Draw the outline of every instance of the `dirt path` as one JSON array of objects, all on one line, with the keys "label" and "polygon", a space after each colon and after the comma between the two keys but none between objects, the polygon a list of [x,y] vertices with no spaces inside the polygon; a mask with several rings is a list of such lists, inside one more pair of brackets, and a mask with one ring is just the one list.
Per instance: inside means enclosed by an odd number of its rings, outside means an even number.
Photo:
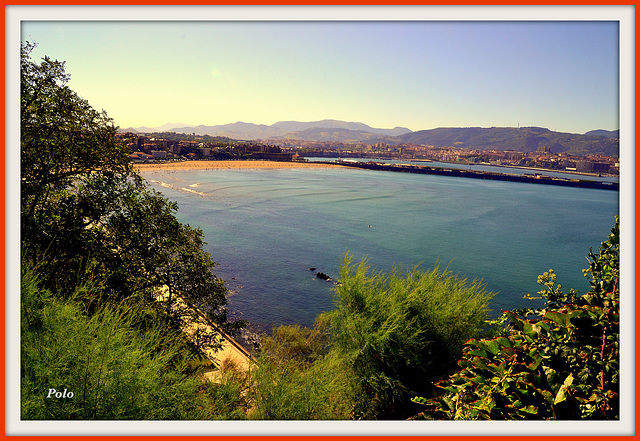
[{"label": "dirt path", "polygon": [[[250,370],[253,364],[250,354],[238,343],[232,338],[219,330],[216,325],[210,322],[200,311],[196,311],[199,319],[190,321],[182,326],[182,330],[192,340],[199,330],[203,330],[208,332],[212,332],[223,335],[222,348],[218,349],[210,347],[200,348],[205,355],[217,368],[226,363],[233,363],[239,370],[244,371]],[[184,310],[184,308],[191,310],[180,296],[176,296],[171,310]],[[168,297],[168,287],[160,288],[160,293],[156,296],[156,300],[161,301],[166,301]],[[205,374],[205,378],[215,382],[219,370],[215,370]]]}]

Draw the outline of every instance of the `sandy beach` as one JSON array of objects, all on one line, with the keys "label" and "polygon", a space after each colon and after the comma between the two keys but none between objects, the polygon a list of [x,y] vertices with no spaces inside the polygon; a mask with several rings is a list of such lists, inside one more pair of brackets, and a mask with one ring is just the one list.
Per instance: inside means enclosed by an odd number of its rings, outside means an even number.
[{"label": "sandy beach", "polygon": [[165,170],[195,170],[218,169],[244,169],[281,168],[299,168],[340,167],[336,164],[322,164],[310,162],[285,162],[262,160],[250,160],[202,161],[199,160],[195,161],[164,162],[142,163],[137,163],[133,166],[140,171]]}]

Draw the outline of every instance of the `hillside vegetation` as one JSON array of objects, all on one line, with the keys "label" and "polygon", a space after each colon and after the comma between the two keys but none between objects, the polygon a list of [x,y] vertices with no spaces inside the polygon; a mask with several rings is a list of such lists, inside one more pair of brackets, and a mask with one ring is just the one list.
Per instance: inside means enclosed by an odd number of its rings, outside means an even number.
[{"label": "hillside vegetation", "polygon": [[602,154],[608,156],[619,156],[619,139],[594,135],[584,135],[556,132],[543,128],[532,127],[512,128],[508,127],[500,128],[442,128],[419,131],[403,135],[397,138],[405,143],[431,145],[437,147],[454,147],[472,150],[513,150],[526,153],[535,151],[540,147],[549,147],[553,153],[566,153],[570,155]]},{"label": "hillside vegetation", "polygon": [[[333,120],[323,120],[312,122],[279,122],[269,126],[241,122],[215,126],[193,126],[173,128],[172,132],[191,134],[202,136],[221,136],[239,140],[276,139],[344,143],[356,143],[361,142],[369,144],[384,143],[391,145],[405,144],[424,145],[439,147],[453,147],[470,150],[512,150],[526,153],[533,152],[540,147],[549,147],[553,153],[566,153],[570,155],[580,155],[599,154],[607,156],[619,156],[619,136],[618,131],[595,130],[582,134],[556,132],[545,128],[533,127],[498,127],[438,128],[413,132],[406,128],[382,129],[374,128],[362,123],[355,123]],[[162,132],[162,130],[145,129],[149,131]]]},{"label": "hillside vegetation", "polygon": [[[115,140],[116,129],[106,113],[96,111],[66,85],[69,77],[64,70],[64,63],[45,58],[39,65],[30,60],[33,45],[28,43],[22,46],[21,71],[21,216],[23,284],[22,289],[22,414],[24,419],[57,418],[172,418],[186,415],[161,392],[140,392],[154,382],[172,381],[180,390],[185,375],[184,364],[174,362],[176,355],[198,365],[202,358],[196,349],[199,344],[220,345],[220,335],[213,333],[202,334],[195,342],[165,345],[158,331],[164,329],[169,335],[190,319],[188,309],[169,316],[177,292],[183,293],[188,306],[206,305],[207,318],[231,335],[243,325],[227,321],[226,286],[211,272],[216,264],[204,250],[202,230],[179,223],[175,216],[177,206],[152,189],[133,169],[125,146]],[[104,401],[117,399],[113,392],[118,381],[131,382],[131,413]],[[51,388],[61,391],[66,388],[75,395],[72,399],[45,398]],[[161,308],[155,300],[156,289],[167,286],[171,297]],[[160,402],[142,403],[152,399],[163,400],[164,409],[153,407]],[[134,369],[155,360],[149,371]],[[189,395],[195,398],[197,390],[190,390]],[[118,380],[120,373],[128,380]]]}]

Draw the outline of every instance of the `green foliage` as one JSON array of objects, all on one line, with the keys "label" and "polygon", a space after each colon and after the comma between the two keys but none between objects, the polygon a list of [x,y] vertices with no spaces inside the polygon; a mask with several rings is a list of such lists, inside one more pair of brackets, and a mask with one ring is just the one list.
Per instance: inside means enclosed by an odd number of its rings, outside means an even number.
[{"label": "green foliage", "polygon": [[[39,65],[29,59],[34,44],[27,43],[22,46],[21,71],[21,211],[23,254],[30,259],[43,262],[38,269],[43,287],[63,297],[78,296],[77,288],[92,274],[99,274],[105,289],[85,293],[83,300],[90,314],[106,302],[121,302],[125,305],[143,302],[154,303],[152,296],[160,286],[168,286],[170,295],[167,308],[174,303],[175,293],[179,292],[189,306],[201,306],[212,321],[228,333],[234,333],[243,323],[228,323],[226,305],[226,286],[211,272],[216,264],[204,249],[202,230],[179,223],[176,218],[177,204],[168,201],[145,182],[131,166],[126,146],[115,139],[116,128],[105,112],[97,112],[66,85],[70,75],[65,73],[63,62],[53,61],[47,57]],[[191,308],[174,314],[180,319],[189,321]]]},{"label": "green foliage", "polygon": [[619,156],[619,143],[617,139],[586,135],[556,132],[544,128],[532,127],[494,127],[490,128],[468,127],[466,128],[439,128],[408,133],[399,137],[404,143],[432,145],[436,147],[446,147],[455,146],[470,150],[515,150],[521,152],[534,152],[538,147],[549,146],[554,153],[564,152],[571,155],[603,154],[607,156]]},{"label": "green foliage", "polygon": [[330,375],[328,371],[320,369],[319,364],[305,370],[297,368],[289,369],[275,362],[262,363],[254,374],[254,385],[252,391],[255,395],[255,406],[249,418],[260,420],[324,420],[347,419],[349,415],[348,401],[344,400],[340,393],[340,387],[336,387],[335,378]]},{"label": "green foliage", "polygon": [[213,382],[208,382],[204,385],[203,393],[206,398],[205,410],[214,419],[285,420],[344,420],[350,417],[351,404],[350,400],[351,394],[347,394],[349,383],[340,360],[328,355],[325,346],[326,336],[322,327],[306,328],[295,326],[281,326],[275,329],[272,336],[263,338],[261,352],[256,361],[246,372],[227,359],[220,367]]},{"label": "green foliage", "polygon": [[349,415],[349,405],[344,390],[345,375],[335,365],[334,360],[327,358],[325,330],[320,326],[316,326],[312,329],[302,327],[298,325],[275,327],[272,335],[263,339],[256,369],[252,372],[250,394],[253,405],[249,417],[255,420],[324,420],[347,419]]},{"label": "green foliage", "polygon": [[[226,286],[211,272],[216,264],[204,250],[203,231],[180,223],[176,217],[177,206],[152,189],[132,168],[126,146],[115,139],[116,127],[104,111],[98,112],[68,87],[64,63],[46,57],[38,64],[29,58],[35,44],[27,43],[21,47],[21,217],[23,278],[21,310],[22,326],[22,417],[29,419],[181,419],[208,418],[218,410],[227,416],[224,406],[207,405],[225,396],[219,389],[204,386],[198,372],[203,361],[178,328],[198,315],[198,306],[223,332],[234,333],[244,323],[227,321]],[[73,391],[72,400],[46,398],[48,389]],[[198,344],[213,346],[221,342],[217,333],[199,335]],[[165,310],[155,298],[160,287],[169,288],[169,298]],[[184,302],[175,302],[178,293]]]},{"label": "green foliage", "polygon": [[[31,266],[25,264],[21,284],[21,418],[29,420],[58,419],[68,420],[89,419],[196,419],[206,417],[198,392],[202,381],[195,376],[187,377],[188,363],[195,358],[185,347],[181,335],[158,322],[141,332],[139,328],[140,312],[136,310],[123,311],[107,304],[88,318],[80,304],[69,300],[60,300],[52,293],[39,287],[36,273]],[[49,393],[50,389],[72,392],[74,397],[57,398]]]},{"label": "green foliage", "polygon": [[215,373],[216,375],[215,381],[206,381],[202,387],[203,405],[208,416],[208,419],[217,420],[247,420],[251,407],[251,398],[249,391],[251,372],[244,371],[227,359],[219,368]]},{"label": "green foliage", "polygon": [[351,410],[349,396],[346,392],[348,384],[345,372],[340,366],[340,360],[326,355],[326,335],[322,327],[317,326],[312,329],[295,326],[281,326],[275,329],[272,336],[264,339],[261,354],[256,368],[252,373],[251,393],[253,398],[254,406],[250,414],[250,419],[267,420],[324,420],[347,419]]},{"label": "green foliage", "polygon": [[[502,314],[510,321],[508,333],[497,338],[468,341],[459,364],[462,369],[437,385],[444,394],[434,399],[414,398],[415,402],[426,405],[427,409],[419,417],[434,419],[619,419],[619,293],[618,289],[619,269],[619,217],[616,223],[607,240],[601,244],[599,253],[589,252],[590,266],[584,273],[592,278],[590,292],[577,298],[573,290],[568,294],[563,294],[552,271],[541,276],[538,281],[546,287],[540,293],[546,300],[545,309],[525,310],[520,313],[506,311]],[[530,314],[541,316],[536,319],[525,318]]]},{"label": "green foliage", "polygon": [[275,328],[271,336],[264,338],[261,344],[261,353],[264,358],[268,358],[272,360],[278,360],[284,363],[291,363],[301,365],[307,365],[326,355],[327,343],[327,337],[323,330],[316,326],[314,329],[305,328],[298,325],[291,325],[289,326],[280,326]]},{"label": "green foliage", "polygon": [[375,419],[406,418],[416,411],[409,399],[417,394],[432,394],[432,382],[452,372],[466,340],[477,335],[485,323],[489,301],[494,294],[485,291],[483,285],[477,281],[470,283],[446,271],[440,272],[437,267],[427,273],[414,268],[403,275],[396,270],[389,276],[371,272],[365,260],[356,266],[351,264],[351,257],[346,255],[340,271],[340,283],[336,289],[336,310],[326,313],[324,317],[330,324],[333,339],[332,354],[341,359],[350,376],[354,402],[353,417],[359,419]]}]

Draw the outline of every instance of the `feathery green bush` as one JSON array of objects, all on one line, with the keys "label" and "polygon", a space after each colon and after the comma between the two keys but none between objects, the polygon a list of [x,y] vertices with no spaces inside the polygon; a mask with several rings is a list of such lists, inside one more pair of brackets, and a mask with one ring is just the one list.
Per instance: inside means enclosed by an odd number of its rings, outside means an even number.
[{"label": "feathery green bush", "polygon": [[336,310],[325,313],[324,319],[329,322],[333,340],[331,352],[341,359],[349,373],[353,394],[353,417],[357,419],[405,419],[416,411],[411,399],[416,393],[430,395],[433,389],[433,382],[453,372],[465,341],[479,334],[485,323],[488,312],[488,303],[494,294],[485,290],[484,285],[478,281],[471,282],[436,267],[430,271],[421,271],[416,267],[403,274],[395,269],[391,275],[372,272],[365,260],[353,266],[351,256],[346,255],[340,270],[340,283],[336,288]]},{"label": "feathery green bush", "polygon": [[[194,375],[187,377],[188,363],[193,357],[183,345],[184,341],[180,333],[157,322],[152,326],[147,323],[143,332],[138,327],[140,316],[137,310],[122,310],[106,304],[89,318],[84,312],[81,303],[59,299],[38,285],[37,273],[26,264],[21,282],[21,418],[27,420],[190,419],[205,418],[198,391],[203,381]],[[64,398],[56,396],[51,390],[66,392]]]}]

